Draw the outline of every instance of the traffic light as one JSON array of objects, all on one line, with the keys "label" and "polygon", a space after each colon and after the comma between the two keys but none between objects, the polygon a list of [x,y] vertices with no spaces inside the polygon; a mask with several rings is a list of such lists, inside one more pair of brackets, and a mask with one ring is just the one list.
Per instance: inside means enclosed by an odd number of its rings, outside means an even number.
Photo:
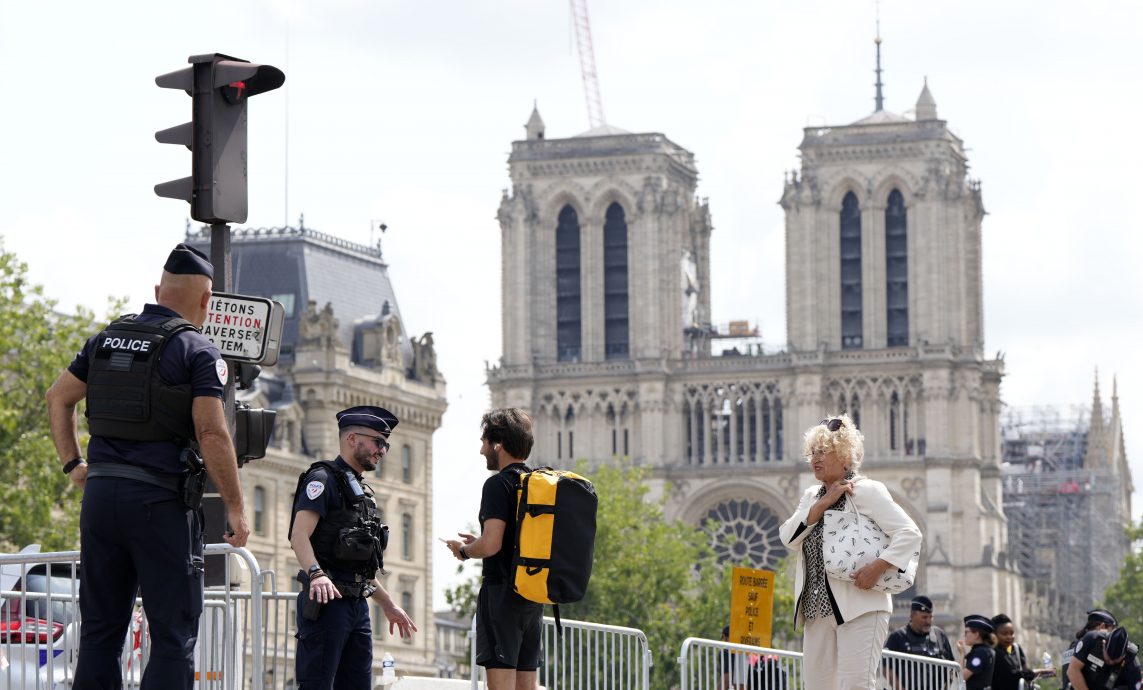
[{"label": "traffic light", "polygon": [[159,87],[185,90],[192,98],[192,121],[156,133],[155,137],[160,143],[181,144],[192,150],[192,176],[155,185],[155,193],[159,196],[186,200],[191,205],[191,218],[204,223],[244,223],[247,218],[247,98],[276,89],[284,83],[285,75],[273,66],[257,64],[220,54],[190,56],[191,66],[157,77],[155,82]]},{"label": "traffic light", "polygon": [[235,447],[238,463],[241,468],[247,461],[264,457],[272,434],[277,411],[264,409],[251,409],[247,403],[237,403],[235,421]]}]

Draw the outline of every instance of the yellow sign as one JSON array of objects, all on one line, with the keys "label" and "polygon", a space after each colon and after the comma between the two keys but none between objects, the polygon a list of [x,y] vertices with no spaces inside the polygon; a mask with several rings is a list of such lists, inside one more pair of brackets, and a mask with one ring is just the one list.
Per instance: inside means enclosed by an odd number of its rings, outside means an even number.
[{"label": "yellow sign", "polygon": [[775,573],[768,571],[736,567],[732,571],[733,578],[731,596],[730,635],[729,642],[764,647],[771,647],[774,586]]}]

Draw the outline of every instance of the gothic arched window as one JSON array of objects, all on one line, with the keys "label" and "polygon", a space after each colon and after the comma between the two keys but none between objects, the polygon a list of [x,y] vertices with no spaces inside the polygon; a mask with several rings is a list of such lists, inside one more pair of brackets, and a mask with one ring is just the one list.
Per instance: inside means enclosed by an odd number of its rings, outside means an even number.
[{"label": "gothic arched window", "polygon": [[861,213],[857,196],[852,192],[848,192],[843,199],[840,215],[839,251],[840,255],[841,320],[841,343],[843,349],[861,348],[863,344],[862,313],[861,221]]},{"label": "gothic arched window", "polygon": [[885,215],[886,274],[887,300],[887,347],[908,346],[907,220],[903,196],[899,190],[893,189],[889,195]]},{"label": "gothic arched window", "polygon": [[709,536],[711,545],[720,563],[751,564],[758,568],[774,568],[789,552],[779,537],[778,530],[782,520],[767,507],[755,501],[746,499],[728,499],[709,509],[703,519],[702,526]]},{"label": "gothic arched window", "polygon": [[606,359],[626,359],[629,354],[628,302],[628,234],[624,210],[620,204],[613,203],[607,208],[604,229],[604,283],[605,355]]},{"label": "gothic arched window", "polygon": [[556,289],[557,329],[557,357],[559,361],[578,361],[581,356],[581,297],[580,274],[580,228],[576,211],[569,204],[560,211],[556,233]]}]

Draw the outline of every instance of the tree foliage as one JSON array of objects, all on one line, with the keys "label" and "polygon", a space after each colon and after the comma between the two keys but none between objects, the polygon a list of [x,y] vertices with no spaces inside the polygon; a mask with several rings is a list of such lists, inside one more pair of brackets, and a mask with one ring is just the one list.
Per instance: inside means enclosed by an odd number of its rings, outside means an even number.
[{"label": "tree foliage", "polygon": [[56,301],[44,298],[42,287],[28,283],[26,265],[0,244],[0,417],[0,550],[12,551],[31,543],[40,543],[45,550],[76,549],[79,540],[78,517],[81,494],[60,471],[60,466],[51,437],[44,393],[95,329],[94,314],[81,308],[71,315],[56,312]]},{"label": "tree foliage", "polygon": [[[623,464],[579,472],[590,475],[599,498],[592,579],[586,596],[581,602],[560,606],[562,618],[635,628],[645,632],[653,656],[652,687],[670,688],[678,683],[678,655],[683,641],[689,636],[716,639],[729,617],[731,564],[719,564],[710,545],[710,535],[700,527],[664,519],[663,501],[647,501],[646,470]],[[793,639],[792,620],[793,604],[792,587],[783,564],[778,571],[774,614],[775,644],[786,643]],[[478,576],[446,592],[446,598],[455,611],[469,617],[475,612],[475,595],[479,587]],[[763,567],[759,564],[742,563],[747,567]]]},{"label": "tree foliage", "polygon": [[1127,535],[1132,546],[1121,570],[1119,579],[1108,588],[1105,594],[1104,608],[1110,611],[1121,621],[1143,621],[1143,553],[1137,547],[1143,540],[1143,524],[1132,524],[1127,527]]}]

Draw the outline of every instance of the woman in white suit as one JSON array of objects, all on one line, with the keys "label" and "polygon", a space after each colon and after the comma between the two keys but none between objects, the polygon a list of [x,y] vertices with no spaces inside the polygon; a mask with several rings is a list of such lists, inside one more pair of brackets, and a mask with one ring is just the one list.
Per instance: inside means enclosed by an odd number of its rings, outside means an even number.
[{"label": "woman in white suit", "polygon": [[[863,455],[863,437],[848,416],[842,415],[822,421],[805,432],[804,452],[820,485],[809,488],[803,495],[793,515],[780,527],[780,537],[787,547],[798,552],[795,591],[797,595],[795,625],[804,625],[804,680],[807,690],[875,690],[882,645],[888,634],[888,623],[892,606],[891,595],[870,588],[890,567],[904,571],[919,554],[922,537],[916,525],[892,498],[883,483],[858,475]],[[878,558],[855,572],[848,582],[828,577],[824,568],[822,519],[826,510],[844,510],[847,501],[853,501],[858,512],[874,520],[891,540]]]}]

